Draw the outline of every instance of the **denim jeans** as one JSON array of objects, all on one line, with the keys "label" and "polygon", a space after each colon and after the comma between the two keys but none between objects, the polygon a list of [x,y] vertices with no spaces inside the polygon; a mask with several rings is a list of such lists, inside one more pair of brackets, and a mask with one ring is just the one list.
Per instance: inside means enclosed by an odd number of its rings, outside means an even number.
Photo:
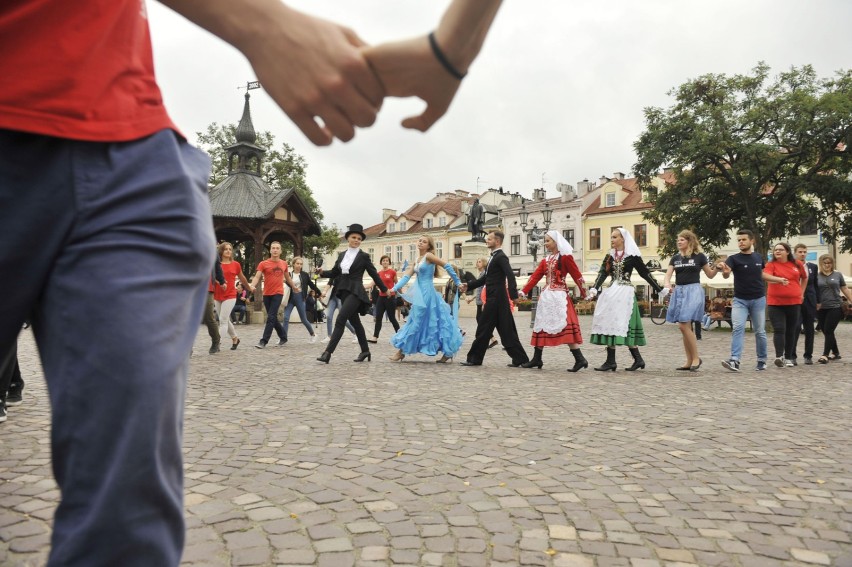
[{"label": "denim jeans", "polygon": [[0,130],[0,224],[5,244],[0,250],[0,274],[14,274],[15,299],[0,305],[0,351],[17,337],[24,319],[31,315],[50,400],[52,468],[62,497],[54,516],[49,566],[178,566],[184,542],[182,439],[184,401],[190,350],[198,332],[216,250],[207,187],[210,159],[167,129],[136,141],[108,143],[76,141]]},{"label": "denim jeans", "polygon": [[271,337],[273,328],[281,340],[286,340],[287,337],[284,328],[278,318],[278,311],[283,300],[283,294],[275,294],[273,295],[264,295],[263,300],[264,306],[267,312],[267,318],[263,333],[261,340],[264,344],[268,343]]},{"label": "denim jeans", "polygon": [[748,300],[735,297],[732,303],[732,322],[733,328],[731,350],[731,359],[739,361],[742,355],[746,321],[750,316],[755,337],[757,362],[767,362],[767,340],[765,327],[766,309],[766,296],[760,298]]},{"label": "denim jeans", "polygon": [[313,336],[314,332],[306,313],[305,303],[301,293],[291,292],[289,301],[284,311],[283,324],[285,336],[288,336],[289,321],[291,313],[294,307],[296,308],[302,323],[307,328],[309,335]]}]

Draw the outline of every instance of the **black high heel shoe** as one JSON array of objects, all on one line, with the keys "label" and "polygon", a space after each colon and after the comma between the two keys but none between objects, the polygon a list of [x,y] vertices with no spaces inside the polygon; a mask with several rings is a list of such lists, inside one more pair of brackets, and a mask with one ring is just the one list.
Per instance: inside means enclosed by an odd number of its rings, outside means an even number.
[{"label": "black high heel shoe", "polygon": [[315,360],[328,364],[330,360],[331,354],[331,353],[327,351],[323,351],[323,353]]},{"label": "black high heel shoe", "polygon": [[367,361],[371,361],[371,354],[369,351],[365,351],[360,353],[356,359],[354,359],[354,362],[362,362],[366,359]]}]

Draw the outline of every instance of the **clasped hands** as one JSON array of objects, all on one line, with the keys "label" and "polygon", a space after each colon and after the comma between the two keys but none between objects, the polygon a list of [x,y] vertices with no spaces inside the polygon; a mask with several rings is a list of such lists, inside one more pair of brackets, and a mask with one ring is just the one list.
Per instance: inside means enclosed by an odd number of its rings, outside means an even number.
[{"label": "clasped hands", "polygon": [[239,46],[248,57],[264,89],[315,145],[328,145],[336,138],[346,142],[355,136],[355,127],[368,127],[373,124],[386,96],[401,97],[417,96],[427,104],[421,115],[404,118],[402,127],[426,132],[446,112],[461,82],[448,73],[435,58],[426,36],[370,47],[349,28],[283,6],[259,33],[252,34]]}]

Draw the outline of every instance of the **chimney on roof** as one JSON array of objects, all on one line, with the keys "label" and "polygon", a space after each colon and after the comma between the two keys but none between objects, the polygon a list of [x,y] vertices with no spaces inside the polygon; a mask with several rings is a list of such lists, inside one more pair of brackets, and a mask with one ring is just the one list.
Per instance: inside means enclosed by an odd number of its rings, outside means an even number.
[{"label": "chimney on roof", "polygon": [[625,178],[625,174],[622,172],[614,172],[614,179],[618,180],[622,180]]},{"label": "chimney on roof", "polygon": [[595,187],[594,183],[588,181],[588,179],[584,179],[584,180],[577,182],[577,191],[580,196],[590,193],[594,191]]},{"label": "chimney on roof", "polygon": [[601,176],[599,179],[598,184],[598,186],[601,186],[609,181],[610,179],[605,176]]},{"label": "chimney on roof", "polygon": [[397,211],[394,209],[384,208],[382,211],[382,222],[386,222],[388,218],[397,216]]},{"label": "chimney on roof", "polygon": [[533,190],[533,196],[532,200],[535,201],[542,201],[546,200],[546,194],[545,189],[541,188],[538,188]]}]

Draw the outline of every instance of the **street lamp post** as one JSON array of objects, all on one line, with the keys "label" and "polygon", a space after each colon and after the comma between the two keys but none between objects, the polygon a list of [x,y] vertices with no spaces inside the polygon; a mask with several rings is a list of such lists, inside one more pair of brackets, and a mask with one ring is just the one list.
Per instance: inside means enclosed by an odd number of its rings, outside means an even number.
[{"label": "street lamp post", "polygon": [[527,245],[529,253],[533,256],[533,266],[537,265],[537,257],[539,249],[543,247],[543,239],[551,223],[553,210],[546,201],[542,212],[544,225],[543,229],[539,228],[535,219],[531,227],[527,230],[529,214],[524,203],[522,206],[520,216],[520,223],[523,233],[527,235],[528,244]]}]

